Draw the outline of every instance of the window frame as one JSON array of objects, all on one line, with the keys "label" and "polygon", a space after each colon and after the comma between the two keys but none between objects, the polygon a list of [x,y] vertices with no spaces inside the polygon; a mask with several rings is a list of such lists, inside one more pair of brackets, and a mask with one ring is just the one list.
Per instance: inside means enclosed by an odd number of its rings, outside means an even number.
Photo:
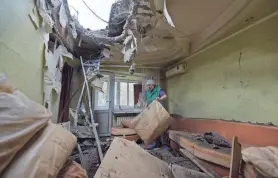
[{"label": "window frame", "polygon": [[[139,84],[139,80],[127,80],[121,79],[117,79],[115,80],[115,84],[114,101],[114,110],[119,110],[123,109],[126,110],[130,109],[134,109],[134,102],[132,107],[131,105],[130,107],[129,102],[129,94],[130,90],[129,89],[129,85],[130,83]],[[120,105],[120,83],[122,82],[127,83],[127,105]],[[116,91],[116,95],[115,97],[115,93]],[[117,92],[116,90],[117,87]],[[134,96],[134,93],[133,94]]]},{"label": "window frame", "polygon": [[98,91],[99,93],[100,91],[96,89],[94,89],[94,94],[95,98],[94,107],[95,110],[109,110],[110,93],[110,80],[108,79],[103,79],[103,82],[107,82],[107,92],[106,105],[104,106],[98,106],[98,97],[99,99],[98,95]]}]

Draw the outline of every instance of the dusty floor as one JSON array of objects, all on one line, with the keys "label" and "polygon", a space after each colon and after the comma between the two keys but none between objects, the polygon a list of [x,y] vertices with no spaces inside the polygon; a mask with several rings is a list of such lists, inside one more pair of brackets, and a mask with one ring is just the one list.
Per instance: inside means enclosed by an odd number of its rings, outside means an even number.
[{"label": "dusty floor", "polygon": [[[78,143],[80,146],[82,150],[84,158],[83,159],[84,165],[81,165],[86,169],[88,176],[88,178],[93,178],[100,164],[97,147],[96,148],[96,143],[94,142],[92,138],[78,138]],[[109,148],[110,145],[112,140],[111,138],[104,138],[102,139],[101,140],[101,145],[103,153],[105,154]],[[77,149],[75,149],[71,157],[72,159],[80,164],[81,164],[80,155]]]},{"label": "dusty floor", "polygon": [[[84,165],[83,165],[87,172],[88,176],[88,178],[93,178],[100,164],[97,149],[90,141],[85,141],[83,145],[81,142],[82,152],[83,150],[84,160],[83,158]],[[170,163],[174,163],[184,167],[198,171],[200,171],[198,167],[188,159],[183,158],[180,154],[172,150],[168,151],[161,148],[159,148],[152,150],[148,151],[149,153],[158,158],[170,164]],[[79,154],[77,150],[75,150],[72,156],[72,159],[81,164],[80,158]],[[111,142],[103,142],[102,146],[104,154],[108,150],[110,143]]]},{"label": "dusty floor", "polygon": [[183,157],[178,153],[174,151],[168,151],[161,148],[159,148],[149,151],[149,153],[158,158],[168,163],[168,164],[173,163],[174,163],[183,167],[184,167],[198,171],[200,171],[200,169],[191,161],[190,160]]}]

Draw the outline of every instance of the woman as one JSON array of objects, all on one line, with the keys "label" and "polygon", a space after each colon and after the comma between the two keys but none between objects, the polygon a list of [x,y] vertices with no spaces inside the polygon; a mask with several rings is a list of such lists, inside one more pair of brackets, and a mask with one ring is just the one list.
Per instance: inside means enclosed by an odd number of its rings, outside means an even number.
[{"label": "woman", "polygon": [[[149,79],[151,80],[147,80],[147,86],[148,90],[146,96],[147,94],[146,98],[147,102],[147,106],[151,104],[154,100],[156,100],[160,102],[166,99],[167,97],[167,96],[164,90],[159,87],[161,86],[155,85],[155,80]],[[165,149],[168,149],[167,144],[168,143],[166,137],[167,139],[167,136],[165,132],[164,134],[157,139],[153,144],[147,146],[147,149],[153,149],[157,147],[158,145],[161,146],[165,147]]]},{"label": "woman", "polygon": [[153,102],[155,100],[162,101],[166,99],[167,97],[167,96],[164,90],[159,87],[161,86],[155,85],[155,81],[151,79],[149,80],[147,80],[147,87],[148,89],[146,98],[147,100],[147,106]]}]

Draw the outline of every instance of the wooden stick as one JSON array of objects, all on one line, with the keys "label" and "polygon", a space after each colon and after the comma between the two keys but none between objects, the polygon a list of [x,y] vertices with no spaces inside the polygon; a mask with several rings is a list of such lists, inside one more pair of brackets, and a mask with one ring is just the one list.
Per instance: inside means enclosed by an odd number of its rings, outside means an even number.
[{"label": "wooden stick", "polygon": [[232,149],[231,162],[230,167],[231,165],[230,170],[230,172],[229,177],[232,178],[238,178],[239,176],[239,172],[241,160],[242,157],[241,152],[241,145],[238,141],[237,137],[235,135],[233,138]]},{"label": "wooden stick", "polygon": [[212,174],[212,171],[207,169],[200,164],[198,160],[195,156],[185,149],[180,149],[180,152],[182,156],[189,159],[198,167],[211,178],[219,178],[221,177],[214,172]]},{"label": "wooden stick", "polygon": [[91,124],[92,128],[90,127],[91,128],[93,133],[95,137],[96,142],[100,159],[102,162],[103,156],[103,155],[100,142],[96,127],[96,126],[93,114],[91,103],[91,93],[89,87],[88,81],[87,79],[85,70],[83,60],[81,55],[80,58],[80,59],[83,72],[84,79],[87,90],[88,101],[90,114],[91,118]]}]

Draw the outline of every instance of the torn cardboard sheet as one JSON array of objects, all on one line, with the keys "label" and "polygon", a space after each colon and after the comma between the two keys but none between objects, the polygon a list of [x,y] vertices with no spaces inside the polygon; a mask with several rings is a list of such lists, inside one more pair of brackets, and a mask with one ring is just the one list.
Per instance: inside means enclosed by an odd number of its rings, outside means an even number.
[{"label": "torn cardboard sheet", "polygon": [[134,142],[129,141],[121,138],[114,138],[114,139],[101,164],[94,177],[95,178],[109,178],[107,177],[120,178],[171,178],[172,176],[167,163],[151,155],[140,147]]},{"label": "torn cardboard sheet", "polygon": [[166,131],[170,124],[171,119],[170,115],[166,110],[158,101],[154,101],[144,110],[137,116],[134,119],[125,121],[122,122],[123,125],[136,130],[137,133],[145,143],[146,144],[150,144],[158,137],[164,132]]},{"label": "torn cardboard sheet", "polygon": [[[46,125],[48,121],[51,117],[51,114],[42,106],[26,97],[24,94],[17,90],[9,89],[13,93],[7,93],[1,89],[3,86],[7,89],[7,85],[1,79],[0,88],[0,131],[0,174],[7,166],[12,160],[16,154],[34,135]],[[2,82],[5,85],[1,85]]]},{"label": "torn cardboard sheet", "polygon": [[43,178],[51,177],[52,178],[56,177],[58,173],[63,166],[67,159],[71,154],[76,144],[77,139],[73,134],[65,129],[60,125],[49,122],[46,127],[33,137],[23,148],[16,156],[8,167],[7,167],[2,176],[2,178],[34,178],[38,177]]}]

